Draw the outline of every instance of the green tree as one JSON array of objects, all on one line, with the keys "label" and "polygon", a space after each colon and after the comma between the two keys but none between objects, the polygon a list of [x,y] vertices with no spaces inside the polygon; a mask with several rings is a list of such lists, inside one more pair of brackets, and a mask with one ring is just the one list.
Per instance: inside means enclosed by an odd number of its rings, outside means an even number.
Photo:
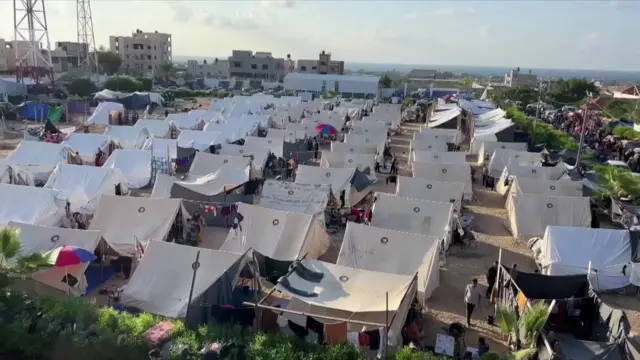
[{"label": "green tree", "polygon": [[597,165],[594,167],[598,180],[599,188],[595,191],[594,196],[601,199],[606,199],[610,198],[619,199],[625,198],[630,200],[635,204],[640,203],[640,179],[637,177],[628,169],[621,167],[605,165]]},{"label": "green tree", "polygon": [[466,89],[471,89],[473,86],[473,78],[469,76],[466,76],[461,80],[459,84],[461,88]]},{"label": "green tree", "polygon": [[71,95],[75,95],[82,98],[90,96],[98,91],[98,88],[94,82],[89,79],[84,78],[80,79],[74,79],[66,86],[67,90]]},{"label": "green tree", "polygon": [[134,79],[130,77],[124,76],[115,76],[109,78],[104,85],[106,89],[113,90],[111,91],[132,92],[139,91],[141,86],[139,82]]},{"label": "green tree", "polygon": [[153,80],[149,78],[143,77],[138,77],[134,80],[138,81],[139,87],[138,91],[147,92],[152,90],[153,84]]},{"label": "green tree", "polygon": [[386,73],[384,73],[380,78],[379,82],[379,86],[382,88],[390,88],[392,85],[393,81],[391,77]]},{"label": "green tree", "polygon": [[108,75],[113,75],[118,73],[122,64],[122,60],[118,54],[108,51],[103,47],[102,47],[96,52],[99,69],[101,73],[105,73]]},{"label": "green tree", "polygon": [[18,229],[8,227],[0,228],[0,288],[4,288],[10,284],[10,278],[18,276],[26,276],[43,267],[49,266],[46,259],[43,255],[38,253],[22,255],[20,254],[21,244],[20,233]]},{"label": "green tree", "polygon": [[496,318],[499,327],[502,333],[509,336],[510,343],[515,345],[516,351],[504,357],[499,357],[502,359],[524,360],[533,358],[536,353],[536,340],[539,333],[542,330],[548,319],[548,305],[541,301],[535,303],[529,308],[524,309],[520,317],[517,317],[514,308],[501,304],[497,305]]},{"label": "green tree", "polygon": [[556,82],[553,91],[548,95],[557,105],[564,104],[575,104],[587,97],[589,93],[596,95],[599,93],[598,87],[591,81],[584,78],[573,78],[568,80],[561,79]]},{"label": "green tree", "polygon": [[159,71],[158,76],[160,76],[165,82],[169,80],[175,73],[176,69],[175,65],[171,62],[166,62],[162,64],[161,64],[158,70]]}]

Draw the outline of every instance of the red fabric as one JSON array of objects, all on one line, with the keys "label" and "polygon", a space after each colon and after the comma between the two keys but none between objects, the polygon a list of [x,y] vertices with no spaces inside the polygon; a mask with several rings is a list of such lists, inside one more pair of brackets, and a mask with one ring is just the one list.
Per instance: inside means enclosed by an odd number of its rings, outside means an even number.
[{"label": "red fabric", "polygon": [[352,214],[358,217],[359,218],[362,214],[360,210],[356,208],[353,208],[352,210]]},{"label": "red fabric", "polygon": [[370,346],[370,340],[369,336],[365,333],[359,333],[359,345],[362,346]]}]

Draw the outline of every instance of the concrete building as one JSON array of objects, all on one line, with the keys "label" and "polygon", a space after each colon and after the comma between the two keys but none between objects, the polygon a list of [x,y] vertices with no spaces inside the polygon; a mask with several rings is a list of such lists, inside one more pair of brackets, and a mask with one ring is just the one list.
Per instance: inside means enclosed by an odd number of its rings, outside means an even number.
[{"label": "concrete building", "polygon": [[332,60],[331,58],[331,54],[323,50],[319,55],[317,60],[309,59],[311,60],[297,60],[296,65],[296,72],[305,73],[328,74],[340,75],[344,75],[345,70],[344,67],[344,61]]},{"label": "concrete building", "polygon": [[221,59],[215,58],[213,61],[209,62],[205,59],[201,64],[196,60],[187,60],[187,66],[186,71],[188,75],[199,78],[213,78],[226,79],[230,77],[230,64],[229,60],[225,59]]},{"label": "concrete building", "polygon": [[122,60],[121,71],[133,74],[148,74],[158,70],[161,65],[172,60],[172,38],[171,34],[155,32],[144,32],[141,30],[137,30],[130,36],[110,36],[110,50],[120,56]]},{"label": "concrete building", "polygon": [[255,79],[273,81],[282,81],[286,74],[284,58],[274,58],[271,52],[255,52],[244,50],[232,50],[232,56],[228,59],[230,66],[230,77],[246,79]]},{"label": "concrete building", "polygon": [[378,95],[378,87],[380,76],[359,76],[345,75],[323,74],[297,73],[290,73],[284,79],[284,89],[319,94],[331,91],[339,93],[344,96],[358,98],[376,98]]},{"label": "concrete building", "polygon": [[528,87],[534,87],[538,86],[538,76],[531,74],[531,70],[526,74],[522,74],[519,67],[505,74],[505,80],[504,82],[506,86],[513,87],[521,86]]},{"label": "concrete building", "polygon": [[[16,49],[20,58],[25,55],[30,47],[30,42],[26,41],[17,41],[13,40],[7,41],[4,39],[0,38],[0,71],[4,71],[11,72],[16,71]],[[78,55],[70,54],[67,50],[66,44],[74,44],[79,47],[82,44],[67,42],[56,43],[56,48],[51,50],[51,56],[52,66],[54,73],[66,72],[71,68],[78,68]],[[40,49],[41,53],[47,58],[47,49]],[[37,66],[45,66],[44,62],[39,60]],[[77,50],[77,47],[71,50]],[[30,66],[35,64],[27,64]]]}]

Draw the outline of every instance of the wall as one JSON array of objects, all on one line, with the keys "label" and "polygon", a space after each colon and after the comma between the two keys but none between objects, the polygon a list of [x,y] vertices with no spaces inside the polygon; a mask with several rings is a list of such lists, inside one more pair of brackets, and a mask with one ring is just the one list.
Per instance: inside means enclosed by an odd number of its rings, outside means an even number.
[{"label": "wall", "polygon": [[251,79],[259,79],[273,81],[282,81],[285,75],[285,62],[284,58],[273,58],[272,53],[262,52],[251,53],[253,51],[233,50],[232,55],[229,59],[230,73],[230,77],[235,77]]}]

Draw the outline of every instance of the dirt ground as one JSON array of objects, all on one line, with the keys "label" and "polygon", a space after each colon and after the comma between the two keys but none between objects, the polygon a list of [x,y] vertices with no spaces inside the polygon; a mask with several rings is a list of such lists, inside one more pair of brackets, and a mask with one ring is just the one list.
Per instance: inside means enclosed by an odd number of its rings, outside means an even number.
[{"label": "dirt ground", "polygon": [[[442,264],[440,278],[441,284],[427,303],[427,315],[424,324],[423,344],[434,346],[436,334],[443,333],[443,328],[454,322],[465,323],[464,315],[463,292],[465,287],[473,278],[477,278],[481,284],[485,285],[484,273],[498,259],[499,249],[502,249],[503,263],[507,265],[517,264],[524,271],[531,271],[535,268],[530,252],[523,243],[515,241],[505,227],[506,212],[503,198],[495,192],[487,191],[474,182],[475,201],[467,205],[467,212],[474,216],[474,232],[478,241],[477,246],[464,249],[454,248]],[[500,352],[506,349],[498,328],[487,324],[487,316],[493,314],[493,307],[485,301],[475,312],[473,318],[473,326],[467,331],[465,339],[467,346],[476,347],[478,336],[483,336],[488,340],[492,350]],[[611,305],[626,310],[635,335],[640,332],[640,303],[634,294],[604,294],[603,299]],[[411,175],[410,169],[406,167],[410,141],[414,132],[419,130],[418,126],[408,124],[403,127],[403,134],[393,136],[391,143],[393,152],[400,158],[401,166],[400,175]],[[7,130],[0,144],[0,158],[6,157],[17,145],[23,136],[24,124],[19,122],[7,122]],[[204,248],[219,249],[226,237],[227,229],[207,228],[205,232]],[[343,231],[332,235],[332,247],[322,260],[335,262],[342,242]],[[395,184],[385,184],[385,177],[381,175],[378,182],[374,187],[374,191],[395,193]],[[105,287],[111,289],[123,284],[123,280],[117,279],[108,283]],[[105,296],[91,294],[99,303],[106,304],[107,300]],[[142,191],[136,196],[148,196],[149,191]],[[198,104],[186,104],[197,109]],[[201,101],[203,107],[208,105],[206,101]],[[74,124],[62,124],[62,126],[74,126]]]}]

